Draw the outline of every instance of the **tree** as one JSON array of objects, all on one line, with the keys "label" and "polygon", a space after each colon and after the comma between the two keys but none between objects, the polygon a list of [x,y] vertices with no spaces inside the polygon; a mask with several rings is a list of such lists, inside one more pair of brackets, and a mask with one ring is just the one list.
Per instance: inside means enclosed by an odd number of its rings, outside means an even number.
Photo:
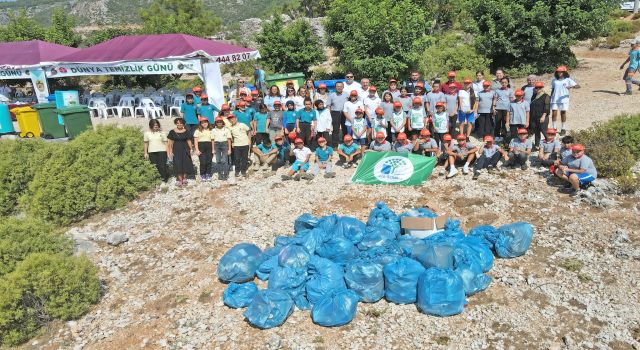
[{"label": "tree", "polygon": [[560,64],[575,66],[577,62],[569,47],[577,41],[606,34],[607,24],[606,19],[612,8],[613,1],[593,0],[563,0],[541,1],[519,0],[470,0],[468,8],[476,21],[475,36],[475,45],[479,52],[492,59],[494,68],[500,66],[517,68],[540,72],[547,71]]},{"label": "tree", "polygon": [[429,7],[421,6],[410,0],[382,0],[374,2],[367,0],[334,0],[327,14],[326,29],[330,46],[334,47],[339,58],[338,62],[342,70],[349,70],[361,77],[365,76],[370,78],[374,84],[385,85],[388,78],[393,77],[401,77],[417,64],[418,59],[427,43],[426,36],[433,23],[428,19],[433,17]]},{"label": "tree", "polygon": [[53,9],[51,26],[45,30],[45,41],[67,46],[76,47],[80,45],[80,38],[74,30],[75,28],[75,21],[72,17],[67,15],[62,8]]},{"label": "tree", "polygon": [[259,44],[263,62],[274,71],[282,73],[287,72],[306,72],[310,66],[324,61],[324,54],[321,46],[309,23],[303,19],[299,19],[292,22],[285,26],[281,19],[278,15],[270,23],[266,23],[262,28],[262,32],[258,34],[256,39]]},{"label": "tree", "polygon": [[331,4],[331,0],[300,0],[300,8],[307,17],[321,17],[325,15]]},{"label": "tree", "polygon": [[490,65],[490,60],[477,53],[473,45],[464,41],[458,34],[451,33],[449,34],[443,34],[432,37],[432,41],[424,51],[419,61],[418,68],[426,78],[440,77],[444,77],[449,70],[454,70],[461,73],[460,77],[465,77],[461,74],[466,74],[470,77],[474,76],[471,72],[485,69]]},{"label": "tree", "polygon": [[33,19],[28,17],[25,10],[18,12],[8,12],[8,21],[7,25],[0,27],[0,40],[4,42],[39,40],[45,40],[45,31],[39,23]]},{"label": "tree", "polygon": [[86,46],[90,46],[95,45],[114,38],[119,36],[136,34],[136,31],[128,28],[120,27],[108,27],[100,29],[90,32],[89,34],[83,43]]},{"label": "tree", "polygon": [[202,0],[154,0],[152,4],[146,9],[140,10],[140,16],[143,22],[142,32],[148,34],[161,34],[182,33],[202,37],[208,37],[217,33],[221,27],[221,20],[211,11],[206,8]]}]

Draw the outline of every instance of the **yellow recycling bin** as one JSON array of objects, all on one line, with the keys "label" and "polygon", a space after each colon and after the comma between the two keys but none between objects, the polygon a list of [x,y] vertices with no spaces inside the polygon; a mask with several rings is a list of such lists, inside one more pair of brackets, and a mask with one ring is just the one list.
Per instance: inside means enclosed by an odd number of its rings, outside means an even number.
[{"label": "yellow recycling bin", "polygon": [[19,136],[22,137],[32,138],[35,137],[40,137],[42,132],[40,124],[38,117],[37,111],[30,106],[26,106],[24,107],[18,107],[11,110],[11,112],[15,114],[18,124],[20,133]]}]

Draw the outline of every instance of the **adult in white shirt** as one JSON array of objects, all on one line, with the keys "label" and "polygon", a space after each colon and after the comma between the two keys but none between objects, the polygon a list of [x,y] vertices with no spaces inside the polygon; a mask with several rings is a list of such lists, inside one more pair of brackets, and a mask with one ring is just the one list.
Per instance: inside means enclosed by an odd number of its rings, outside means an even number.
[{"label": "adult in white shirt", "polygon": [[381,104],[381,99],[377,95],[377,88],[374,86],[370,86],[368,94],[362,99],[364,107],[364,111],[367,118],[370,123],[375,117],[375,111]]},{"label": "adult in white shirt", "polygon": [[[362,78],[360,84],[361,82],[361,89],[357,92],[359,93],[359,97],[364,100],[369,94],[371,85],[370,84],[370,80],[367,78]],[[376,96],[378,96],[377,91],[375,92]]]},{"label": "adult in white shirt", "polygon": [[351,93],[351,91],[355,91],[360,92],[362,88],[361,84],[355,81],[354,80],[354,75],[352,72],[348,72],[345,76],[346,81],[344,83],[344,91],[347,93]]},{"label": "adult in white shirt", "polygon": [[349,98],[344,104],[343,113],[345,117],[345,122],[344,124],[346,128],[346,134],[352,135],[352,122],[355,118],[357,108],[364,110],[364,106],[363,101],[359,99],[357,91],[353,90],[349,94]]},{"label": "adult in white shirt", "polygon": [[554,78],[551,83],[552,90],[551,97],[551,104],[553,128],[557,130],[556,123],[558,110],[560,111],[561,119],[561,128],[560,135],[563,136],[566,134],[565,125],[567,117],[567,112],[569,109],[569,98],[570,94],[568,90],[581,87],[572,79],[570,77],[566,66],[559,66],[556,70]]},{"label": "adult in white shirt", "polygon": [[473,83],[472,85],[474,93],[476,98],[478,97],[478,93],[484,90],[483,84],[485,80],[484,77],[484,73],[481,69],[476,72],[476,79]]}]

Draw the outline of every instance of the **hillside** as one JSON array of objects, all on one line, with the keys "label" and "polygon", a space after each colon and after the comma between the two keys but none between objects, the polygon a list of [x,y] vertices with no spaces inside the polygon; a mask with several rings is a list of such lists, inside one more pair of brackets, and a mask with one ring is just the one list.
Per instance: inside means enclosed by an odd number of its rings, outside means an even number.
[{"label": "hillside", "polygon": [[[139,22],[138,12],[140,8],[148,4],[153,0],[102,0],[90,1],[68,0],[18,0],[11,2],[0,2],[0,23],[6,23],[8,12],[22,9],[26,9],[28,14],[42,23],[49,23],[52,8],[63,8],[76,17],[79,25],[108,24],[130,24]],[[265,16],[275,9],[284,5],[297,2],[295,0],[275,1],[253,0],[235,0],[231,7],[229,2],[221,0],[204,0],[205,4],[210,8],[227,23],[231,23],[244,19]]]}]

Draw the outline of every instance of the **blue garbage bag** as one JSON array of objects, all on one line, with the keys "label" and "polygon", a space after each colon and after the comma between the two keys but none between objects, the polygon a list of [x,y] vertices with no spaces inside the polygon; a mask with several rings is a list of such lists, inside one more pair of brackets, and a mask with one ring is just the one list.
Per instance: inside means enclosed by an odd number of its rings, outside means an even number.
[{"label": "blue garbage bag", "polygon": [[305,268],[310,259],[310,255],[308,251],[304,247],[297,245],[289,245],[284,247],[281,251],[278,256],[278,265],[284,267]]},{"label": "blue garbage bag", "polygon": [[241,243],[228,250],[222,257],[219,262],[217,270],[218,277],[223,281],[241,283],[249,281],[253,279],[257,268],[262,262],[262,251],[255,244]]},{"label": "blue garbage bag", "polygon": [[263,281],[268,280],[270,274],[273,269],[278,266],[278,255],[276,255],[268,258],[261,263],[256,271],[256,275],[259,279]]},{"label": "blue garbage bag", "polygon": [[360,259],[369,260],[379,264],[383,266],[387,264],[391,263],[397,260],[404,255],[402,249],[397,241],[393,240],[394,241],[387,241],[385,245],[381,246],[376,246],[360,252],[359,257]]},{"label": "blue garbage bag", "polygon": [[409,235],[401,235],[399,238],[398,243],[403,252],[403,255],[407,257],[411,257],[413,250],[419,247],[423,247],[427,244],[423,240]]},{"label": "blue garbage bag", "polygon": [[391,232],[396,236],[400,235],[401,231],[400,222],[400,217],[393,212],[384,202],[377,202],[376,207],[371,210],[367,223],[367,226],[379,227],[387,229]]},{"label": "blue garbage bag", "polygon": [[436,242],[427,241],[425,245],[415,246],[410,257],[418,261],[426,268],[435,267],[444,269],[453,267],[453,252],[455,249],[455,245],[446,241]]},{"label": "blue garbage bag", "polygon": [[231,282],[225,290],[223,294],[223,300],[224,304],[232,308],[243,308],[249,306],[254,297],[258,291],[258,289],[255,283],[251,282],[240,284],[235,283]]},{"label": "blue garbage bag", "polygon": [[415,260],[406,257],[402,257],[396,261],[386,265],[383,269],[385,284],[385,296],[387,300],[399,304],[415,303],[418,278],[425,270],[421,263]]},{"label": "blue garbage bag", "polygon": [[377,247],[385,245],[391,241],[395,241],[397,237],[396,234],[382,227],[367,226],[365,232],[364,236],[361,241],[357,245],[358,249],[363,250],[369,249],[373,247]]},{"label": "blue garbage bag", "polygon": [[294,236],[277,236],[274,240],[274,246],[279,248],[295,243],[296,237]]},{"label": "blue garbage bag", "polygon": [[322,257],[330,260],[336,263],[343,264],[357,256],[358,251],[354,244],[349,240],[345,238],[339,237],[334,237],[325,242],[316,250],[316,254]]},{"label": "blue garbage bag", "polygon": [[263,251],[263,254],[264,258],[268,257],[277,256],[280,252],[284,246],[273,246],[275,247],[268,248]]},{"label": "blue garbage bag", "polygon": [[308,265],[308,272],[309,278],[306,284],[306,294],[307,298],[311,304],[315,304],[326,295],[328,295],[332,290],[345,289],[346,287],[343,270],[341,266],[327,259],[316,256],[312,256]]},{"label": "blue garbage bag", "polygon": [[300,269],[300,268],[276,266],[271,272],[269,276],[268,289],[275,289],[282,290],[288,293],[293,300],[296,301],[296,306],[302,309],[305,307],[305,301],[297,297],[305,294],[304,287],[307,280],[307,274],[306,269]]},{"label": "blue garbage bag", "polygon": [[313,255],[317,249],[326,239],[325,231],[320,228],[313,228],[315,229],[307,230],[302,232],[296,236],[295,243],[302,246],[306,248],[309,254]]},{"label": "blue garbage bag", "polygon": [[442,317],[455,315],[463,312],[466,302],[462,278],[450,269],[429,268],[419,278],[417,290],[417,306],[420,311],[427,314]]},{"label": "blue garbage bag", "polygon": [[463,288],[466,295],[472,295],[486,289],[491,282],[491,278],[483,273],[478,256],[474,251],[457,248],[453,253],[454,259],[454,270],[461,278],[463,282]]},{"label": "blue garbage bag", "polygon": [[346,266],[344,278],[349,289],[354,291],[359,296],[361,301],[370,303],[379,301],[385,295],[384,284],[383,266],[372,261],[358,260],[353,260]]},{"label": "blue garbage bag", "polygon": [[313,306],[312,312],[312,319],[316,324],[327,327],[339,326],[344,325],[352,321],[356,313],[358,298],[357,294],[353,291],[346,289],[339,290],[334,290],[319,301]]},{"label": "blue garbage bag", "polygon": [[493,265],[494,257],[492,252],[485,240],[477,237],[468,236],[458,242],[457,247],[462,249],[466,251],[471,251],[476,254],[482,270],[482,272],[486,272],[490,271]]},{"label": "blue garbage bag", "polygon": [[300,216],[294,221],[294,232],[297,234],[302,231],[312,229],[314,228],[318,225],[319,219],[311,214],[305,213]]},{"label": "blue garbage bag", "polygon": [[497,255],[502,258],[511,258],[523,255],[528,249],[532,240],[534,232],[533,226],[531,224],[524,222],[518,222],[510,224],[504,225],[498,228],[498,238],[495,244],[495,250]]},{"label": "blue garbage bag", "polygon": [[499,234],[497,229],[493,226],[489,225],[481,225],[473,228],[468,232],[468,237],[474,237],[482,240],[484,244],[488,246],[491,250],[495,250],[495,244],[498,239]]},{"label": "blue garbage bag", "polygon": [[286,291],[278,290],[272,290],[268,289],[258,291],[251,303],[243,315],[252,325],[262,329],[267,329],[279,326],[283,324],[293,310],[294,302]]},{"label": "blue garbage bag", "polygon": [[334,228],[333,236],[341,236],[349,240],[354,244],[358,244],[362,239],[365,233],[366,225],[362,222],[356,218],[346,216],[338,217],[337,224]]},{"label": "blue garbage bag", "polygon": [[445,224],[444,229],[445,230],[441,233],[446,237],[460,239],[465,237],[465,233],[464,232],[461,228],[461,224],[459,220],[456,220],[449,218]]}]

